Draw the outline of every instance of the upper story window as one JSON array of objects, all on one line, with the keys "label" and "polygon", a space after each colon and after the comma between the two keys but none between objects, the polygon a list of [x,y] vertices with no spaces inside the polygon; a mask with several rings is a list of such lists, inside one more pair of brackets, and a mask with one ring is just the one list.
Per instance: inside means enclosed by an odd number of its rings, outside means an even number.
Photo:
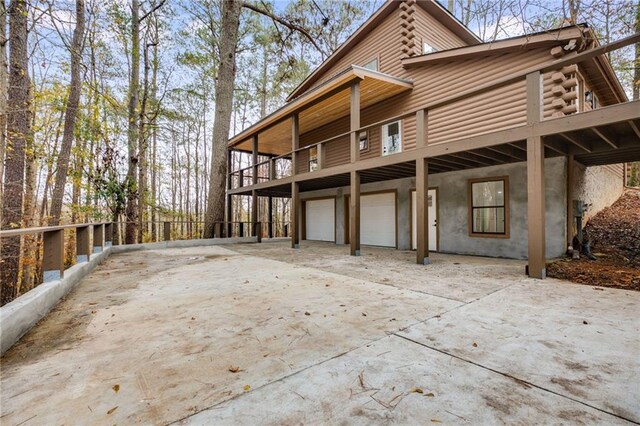
[{"label": "upper story window", "polygon": [[378,71],[378,57],[374,58],[362,66],[365,68],[374,71]]},{"label": "upper story window", "polygon": [[598,108],[599,105],[597,97],[593,92],[594,91],[585,91],[584,98],[585,105],[587,108],[594,109]]},{"label": "upper story window", "polygon": [[469,231],[471,236],[500,237],[504,238],[509,236],[508,233],[509,226],[508,221],[509,216],[508,207],[508,177],[496,177],[498,178],[475,179],[469,180],[469,221],[470,219]]},{"label": "upper story window", "polygon": [[312,172],[318,169],[318,150],[317,146],[315,146],[309,149],[309,172]]},{"label": "upper story window", "polygon": [[396,121],[382,126],[382,155],[388,155],[398,153],[402,151],[401,125],[401,121]]},{"label": "upper story window", "polygon": [[428,43],[423,41],[422,52],[424,54],[432,53],[437,51],[437,49],[432,46]]},{"label": "upper story window", "polygon": [[360,151],[368,151],[369,148],[368,133],[367,131],[363,131],[359,133],[359,147]]}]

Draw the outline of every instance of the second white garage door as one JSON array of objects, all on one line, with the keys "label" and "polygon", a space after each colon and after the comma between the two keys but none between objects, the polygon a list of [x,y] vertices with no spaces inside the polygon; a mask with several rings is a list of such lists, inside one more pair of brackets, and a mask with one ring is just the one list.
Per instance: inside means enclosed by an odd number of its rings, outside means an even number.
[{"label": "second white garage door", "polygon": [[319,200],[314,200],[306,201],[306,215],[305,219],[306,223],[306,239],[320,241],[335,241],[335,199],[323,199]]},{"label": "second white garage door", "polygon": [[380,194],[361,195],[361,212],[360,216],[361,230],[361,244],[368,245],[396,247],[396,193],[378,193]]}]

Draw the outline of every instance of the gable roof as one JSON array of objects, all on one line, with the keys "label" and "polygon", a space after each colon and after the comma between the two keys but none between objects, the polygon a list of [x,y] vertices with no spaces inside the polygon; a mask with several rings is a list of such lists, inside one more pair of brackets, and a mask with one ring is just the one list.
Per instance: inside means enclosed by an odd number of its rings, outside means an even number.
[{"label": "gable roof", "polygon": [[[304,93],[315,82],[334,64],[348,53],[350,49],[364,39],[380,23],[394,11],[397,10],[399,2],[396,0],[388,0],[337,49],[301,83],[291,93],[286,100],[288,102]],[[445,8],[439,4],[436,0],[416,0],[416,3],[432,15],[462,40],[471,45],[481,43],[479,37],[466,27]]]}]

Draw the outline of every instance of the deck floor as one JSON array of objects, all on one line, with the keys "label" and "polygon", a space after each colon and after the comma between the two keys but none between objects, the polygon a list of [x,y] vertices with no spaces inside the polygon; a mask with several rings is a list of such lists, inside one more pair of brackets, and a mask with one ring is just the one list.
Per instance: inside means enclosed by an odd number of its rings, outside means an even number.
[{"label": "deck floor", "polygon": [[426,267],[413,264],[414,253],[365,246],[362,257],[348,257],[348,247],[304,241],[301,250],[291,250],[287,242],[142,251],[112,256],[86,279],[47,317],[1,358],[0,421],[3,425],[36,424],[381,424],[485,424],[489,423],[534,424],[562,423],[609,424],[640,423],[640,323],[636,312],[640,302],[639,292],[582,286],[549,279],[542,282],[523,277],[524,262],[461,256],[433,255],[433,264]]}]

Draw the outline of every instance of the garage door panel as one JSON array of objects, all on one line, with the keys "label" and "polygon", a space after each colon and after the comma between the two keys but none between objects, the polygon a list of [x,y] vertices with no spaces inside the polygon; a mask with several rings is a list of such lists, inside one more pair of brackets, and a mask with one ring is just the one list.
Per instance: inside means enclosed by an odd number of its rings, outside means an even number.
[{"label": "garage door panel", "polygon": [[312,200],[306,201],[305,222],[306,240],[325,241],[335,242],[335,199],[323,199],[321,200]]},{"label": "garage door panel", "polygon": [[361,213],[360,217],[361,231],[361,244],[366,245],[370,245],[392,247],[396,246],[396,193],[379,193],[381,194],[361,195]]}]

